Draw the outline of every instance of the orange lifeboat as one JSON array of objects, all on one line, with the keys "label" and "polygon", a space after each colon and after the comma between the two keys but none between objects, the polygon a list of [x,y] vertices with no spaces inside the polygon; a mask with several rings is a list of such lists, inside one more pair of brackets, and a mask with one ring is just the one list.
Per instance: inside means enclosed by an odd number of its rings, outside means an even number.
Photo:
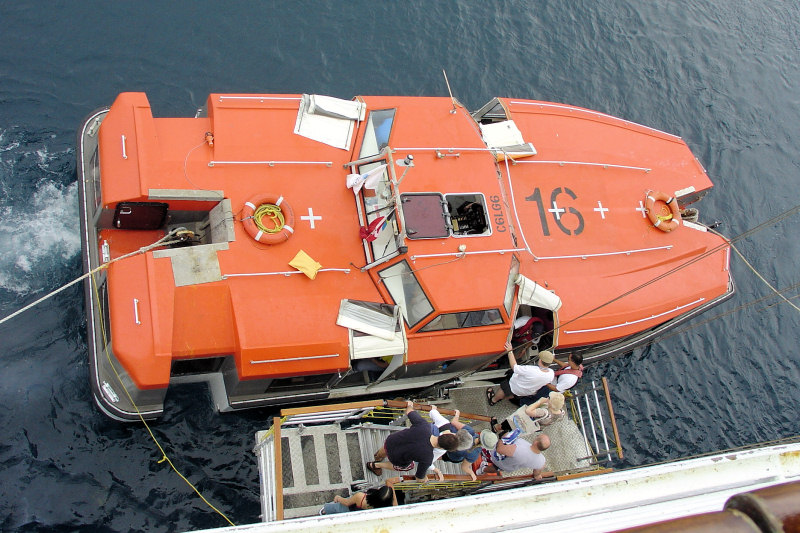
[{"label": "orange lifeboat", "polygon": [[[277,244],[287,241],[294,231],[294,215],[291,207],[282,196],[270,195],[258,195],[245,203],[242,212],[242,222],[247,233],[256,241],[265,244]],[[271,220],[271,226],[264,223],[264,218]]]},{"label": "orange lifeboat", "polygon": [[[662,192],[649,190],[646,194],[645,204],[647,215],[651,223],[657,228],[664,232],[671,232],[680,225],[681,217],[677,199]],[[656,202],[660,202],[664,204],[659,211],[655,209]]]}]

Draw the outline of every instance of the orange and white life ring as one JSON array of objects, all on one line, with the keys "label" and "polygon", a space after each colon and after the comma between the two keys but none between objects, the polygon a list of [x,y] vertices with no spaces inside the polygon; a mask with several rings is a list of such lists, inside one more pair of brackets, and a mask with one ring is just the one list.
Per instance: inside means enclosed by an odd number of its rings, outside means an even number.
[{"label": "orange and white life ring", "polygon": [[[245,203],[242,212],[242,222],[247,233],[256,241],[266,244],[277,244],[287,241],[294,231],[294,215],[291,207],[282,196],[270,195],[258,195]],[[265,218],[269,218],[272,222],[268,224],[263,223]]]},{"label": "orange and white life ring", "polygon": [[[679,226],[681,221],[681,217],[677,199],[662,192],[649,190],[646,194],[646,198],[645,205],[648,218],[655,227],[664,232],[671,232]],[[656,210],[656,202],[661,202],[666,205],[662,205],[660,209]]]}]

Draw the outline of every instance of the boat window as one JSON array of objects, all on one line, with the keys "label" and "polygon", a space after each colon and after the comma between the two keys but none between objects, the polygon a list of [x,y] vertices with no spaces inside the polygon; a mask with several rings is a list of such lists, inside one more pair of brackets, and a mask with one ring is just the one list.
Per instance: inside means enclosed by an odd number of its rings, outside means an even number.
[{"label": "boat window", "polygon": [[491,234],[491,228],[487,221],[489,220],[485,199],[482,194],[477,193],[473,194],[446,194],[447,207],[451,222],[453,235],[456,236],[464,236],[487,235]]},{"label": "boat window", "polygon": [[101,202],[101,188],[100,173],[98,155],[98,150],[95,149],[91,157],[89,167],[89,181],[93,184],[94,204],[95,210],[99,209]]},{"label": "boat window", "polygon": [[387,109],[385,110],[376,110],[370,112],[360,150],[359,158],[367,157],[378,154],[382,149],[388,145],[395,112],[395,109]]},{"label": "boat window", "polygon": [[357,172],[362,175],[383,166],[384,170],[373,179],[367,180],[359,193],[364,205],[367,228],[372,224],[376,226],[370,231],[374,239],[366,238],[371,247],[373,260],[378,260],[397,251],[396,237],[397,229],[395,206],[395,201],[389,174],[385,168],[387,163],[385,159],[357,166]]},{"label": "boat window", "polygon": [[504,299],[504,306],[508,315],[510,316],[512,307],[516,278],[519,272],[520,263],[516,256],[512,255],[511,266]]},{"label": "boat window", "polygon": [[395,303],[399,306],[408,325],[412,328],[433,312],[433,307],[407,262],[403,260],[378,272]]},{"label": "boat window", "polygon": [[450,233],[446,213],[446,203],[443,196],[439,193],[412,193],[401,195],[401,204],[403,212],[403,216],[406,226],[406,233],[409,239],[443,238],[448,237]]},{"label": "boat window", "polygon": [[490,124],[496,122],[501,122],[507,120],[506,111],[499,100],[495,98],[483,106],[483,107],[473,114],[473,118],[481,124]]},{"label": "boat window", "polygon": [[192,359],[178,360],[172,360],[170,376],[174,377],[214,373],[219,371],[224,361],[225,357],[213,357],[209,358]]},{"label": "boat window", "polygon": [[499,309],[488,309],[486,310],[440,314],[419,330],[422,331],[435,331],[457,329],[502,324],[503,320]]},{"label": "boat window", "polygon": [[329,383],[338,378],[338,374],[329,374],[315,374],[300,376],[293,376],[285,378],[277,378],[272,380],[266,390],[270,393],[298,391],[303,393],[318,390],[324,389]]}]

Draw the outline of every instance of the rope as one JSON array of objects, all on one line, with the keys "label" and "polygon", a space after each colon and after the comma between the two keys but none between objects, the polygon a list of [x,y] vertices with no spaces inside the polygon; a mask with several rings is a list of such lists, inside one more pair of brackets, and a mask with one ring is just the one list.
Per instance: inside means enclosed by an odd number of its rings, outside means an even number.
[{"label": "rope", "polygon": [[[728,241],[731,247],[750,270],[768,287],[779,297],[783,299],[787,303],[797,311],[800,312],[800,308],[789,300],[762,276],[751,264],[732,242]],[[710,228],[707,229],[713,233],[719,236],[727,241],[727,238]]]},{"label": "rope", "polygon": [[[279,206],[271,204],[262,204],[257,208],[252,216],[254,223],[262,233],[273,234],[280,232],[283,228],[285,224],[285,220],[281,209]],[[263,217],[267,217],[271,219],[273,223],[273,227],[269,228],[263,224],[262,219]]]},{"label": "rope", "polygon": [[[100,312],[100,329],[103,339],[103,350],[107,358],[109,364],[114,373],[117,380],[121,386],[131,404],[136,411],[138,417],[147,430],[154,443],[162,455],[161,459],[156,462],[159,464],[166,462],[177,475],[212,509],[226,520],[232,526],[236,526],[228,517],[208,501],[199,491],[177,468],[169,458],[158,440],[142,415],[138,407],[125,386],[120,375],[115,366],[109,353],[105,327],[104,323],[103,312]],[[92,282],[93,292],[98,309],[101,309],[101,303],[99,295],[97,282],[92,273]]]},{"label": "rope", "polygon": [[673,216],[668,207],[664,206],[662,206],[662,213],[667,213],[660,215],[656,215],[658,219],[662,221],[666,221],[670,220],[674,217]]},{"label": "rope", "polygon": [[182,239],[171,241],[166,240],[180,231],[185,231],[185,228],[177,228],[167,234],[162,238],[152,244],[139,249],[111,260],[55,290],[0,320],[0,325],[61,292],[73,285],[106,268],[111,264],[117,261],[136,255],[144,253],[157,247],[170,245],[181,241]]},{"label": "rope", "polygon": [[477,487],[485,482],[480,480],[473,481],[469,480],[437,481],[420,482],[416,481],[405,481],[394,484],[393,489],[403,491],[417,490],[434,491],[442,489],[466,488],[473,487]]}]

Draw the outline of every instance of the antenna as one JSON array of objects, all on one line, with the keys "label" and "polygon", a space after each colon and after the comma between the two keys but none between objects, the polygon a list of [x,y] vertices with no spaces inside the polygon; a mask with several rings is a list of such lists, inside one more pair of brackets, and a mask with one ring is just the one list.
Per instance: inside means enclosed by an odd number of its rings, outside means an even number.
[{"label": "antenna", "polygon": [[453,108],[450,111],[451,114],[455,114],[457,111],[455,102],[455,98],[453,96],[452,92],[447,76],[446,72],[443,68],[443,73],[448,90],[449,93],[453,104]]}]

